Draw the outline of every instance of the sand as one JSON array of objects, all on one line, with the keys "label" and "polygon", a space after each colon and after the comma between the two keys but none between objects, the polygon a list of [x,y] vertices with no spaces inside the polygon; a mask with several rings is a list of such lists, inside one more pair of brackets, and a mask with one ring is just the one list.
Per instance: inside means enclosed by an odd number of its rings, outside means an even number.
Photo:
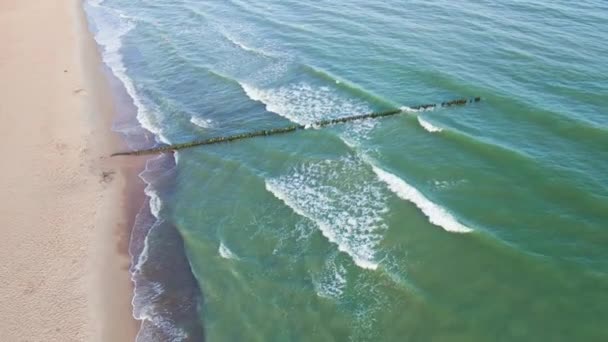
[{"label": "sand", "polygon": [[129,260],[125,252],[125,242],[128,237],[132,202],[126,194],[133,190],[128,187],[141,163],[105,157],[120,148],[120,138],[110,131],[113,106],[94,41],[88,32],[80,2],[76,0],[39,1],[29,0],[2,0],[0,7],[0,151],[3,155],[0,180],[0,341],[133,341],[138,326],[132,317],[130,303],[132,291],[128,270]]}]

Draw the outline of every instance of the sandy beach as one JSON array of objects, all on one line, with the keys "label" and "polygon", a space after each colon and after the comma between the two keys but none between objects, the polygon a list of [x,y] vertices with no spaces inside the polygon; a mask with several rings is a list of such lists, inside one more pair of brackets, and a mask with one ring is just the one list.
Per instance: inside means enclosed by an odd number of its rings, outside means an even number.
[{"label": "sandy beach", "polygon": [[4,156],[0,176],[0,227],[2,238],[0,253],[0,341],[133,341],[138,326],[132,317],[130,301],[132,292],[126,250],[134,203],[126,196],[139,186],[134,180],[141,162],[111,159],[106,156],[121,147],[121,139],[110,130],[114,107],[93,39],[88,32],[80,0],[51,1],[9,0],[0,2],[0,119],[0,150]]}]

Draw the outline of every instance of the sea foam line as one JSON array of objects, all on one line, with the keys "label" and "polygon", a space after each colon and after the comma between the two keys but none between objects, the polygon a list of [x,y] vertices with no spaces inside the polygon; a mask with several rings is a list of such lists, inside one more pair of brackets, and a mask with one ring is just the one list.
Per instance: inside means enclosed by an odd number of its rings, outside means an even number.
[{"label": "sea foam line", "polygon": [[[133,82],[127,74],[127,69],[123,61],[123,57],[120,51],[122,47],[122,38],[135,28],[135,23],[129,20],[120,12],[114,9],[102,6],[104,0],[91,0],[86,3],[85,8],[88,19],[92,22],[96,29],[94,36],[95,40],[102,50],[101,56],[104,63],[122,84],[137,110],[136,118],[142,127],[153,133],[163,142],[169,142],[162,134],[160,128],[153,125],[148,116],[149,114],[139,95]],[[145,283],[139,283],[139,273],[149,257],[150,247],[150,235],[160,223],[159,214],[162,205],[160,198],[154,189],[153,185],[143,179],[147,184],[144,191],[149,198],[150,213],[155,217],[156,221],[148,231],[144,239],[144,245],[142,250],[135,260],[131,276],[132,280],[135,284],[132,297],[133,317],[143,323],[135,339],[141,340],[146,338],[147,329],[144,328],[146,322],[162,329],[170,335],[181,337],[184,333],[166,321],[162,315],[155,314],[152,304],[146,299],[150,295],[158,295],[158,293],[149,293],[150,290]],[[140,176],[148,170],[148,159],[145,169]],[[162,288],[155,287],[154,291],[162,291]]]},{"label": "sea foam line", "polygon": [[[151,113],[147,109],[139,95],[133,80],[128,76],[121,52],[123,37],[133,30],[136,26],[133,20],[117,10],[112,8],[103,6],[104,0],[89,0],[83,5],[87,14],[87,18],[95,27],[94,39],[101,48],[101,54],[102,60],[112,73],[122,84],[126,92],[130,96],[137,111],[136,118],[142,127],[152,133],[162,142],[169,143],[169,141],[163,134],[161,127],[153,123],[150,117]],[[187,332],[174,324],[161,313],[157,312],[152,299],[161,295],[165,291],[160,283],[149,283],[141,277],[142,266],[148,261],[150,254],[150,235],[162,222],[159,218],[162,202],[153,185],[141,176],[148,170],[148,166],[151,160],[147,160],[145,170],[139,175],[146,184],[145,193],[149,198],[149,209],[155,220],[144,238],[143,248],[138,256],[131,255],[135,264],[132,269],[131,278],[134,283],[132,302],[133,309],[132,314],[135,319],[141,321],[141,325],[136,337],[136,341],[148,341],[155,337],[147,336],[154,333],[147,327],[151,325],[161,330],[175,341],[185,340],[188,336]],[[177,153],[174,157],[177,163]]]}]

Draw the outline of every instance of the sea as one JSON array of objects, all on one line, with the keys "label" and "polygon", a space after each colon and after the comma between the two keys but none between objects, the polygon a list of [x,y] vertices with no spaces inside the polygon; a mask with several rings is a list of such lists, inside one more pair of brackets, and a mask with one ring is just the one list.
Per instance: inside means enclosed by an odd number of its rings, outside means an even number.
[{"label": "sea", "polygon": [[[294,133],[199,147],[151,156],[140,176],[146,183],[146,200],[138,214],[131,241],[134,317],[142,322],[137,341],[608,341],[608,43],[608,3],[604,0],[480,0],[476,1],[368,0],[84,0],[84,7],[105,66],[133,109],[129,119],[117,119],[113,128],[124,136],[132,150],[300,124],[308,128]],[[313,122],[396,108],[404,109],[402,115],[318,128]],[[463,98],[480,97],[482,101],[461,106],[414,109],[417,105]]]}]

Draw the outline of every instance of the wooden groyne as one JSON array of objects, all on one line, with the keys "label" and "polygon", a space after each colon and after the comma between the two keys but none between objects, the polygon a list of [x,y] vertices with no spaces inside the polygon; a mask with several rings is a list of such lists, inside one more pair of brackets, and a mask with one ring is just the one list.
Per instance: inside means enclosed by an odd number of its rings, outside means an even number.
[{"label": "wooden groyne", "polygon": [[[184,143],[165,145],[153,148],[133,151],[120,152],[112,154],[111,156],[145,155],[173,151],[200,146],[218,144],[257,137],[283,134],[306,129],[310,127],[317,128],[338,124],[361,120],[379,118],[396,115],[406,111],[402,109],[392,109],[386,111],[357,115],[319,121],[308,125],[293,125],[280,128],[256,131],[228,136],[224,136],[216,137]],[[481,97],[469,98],[463,98],[437,104],[428,104],[408,107],[413,110],[425,110],[440,107],[459,106],[481,101]]]}]

